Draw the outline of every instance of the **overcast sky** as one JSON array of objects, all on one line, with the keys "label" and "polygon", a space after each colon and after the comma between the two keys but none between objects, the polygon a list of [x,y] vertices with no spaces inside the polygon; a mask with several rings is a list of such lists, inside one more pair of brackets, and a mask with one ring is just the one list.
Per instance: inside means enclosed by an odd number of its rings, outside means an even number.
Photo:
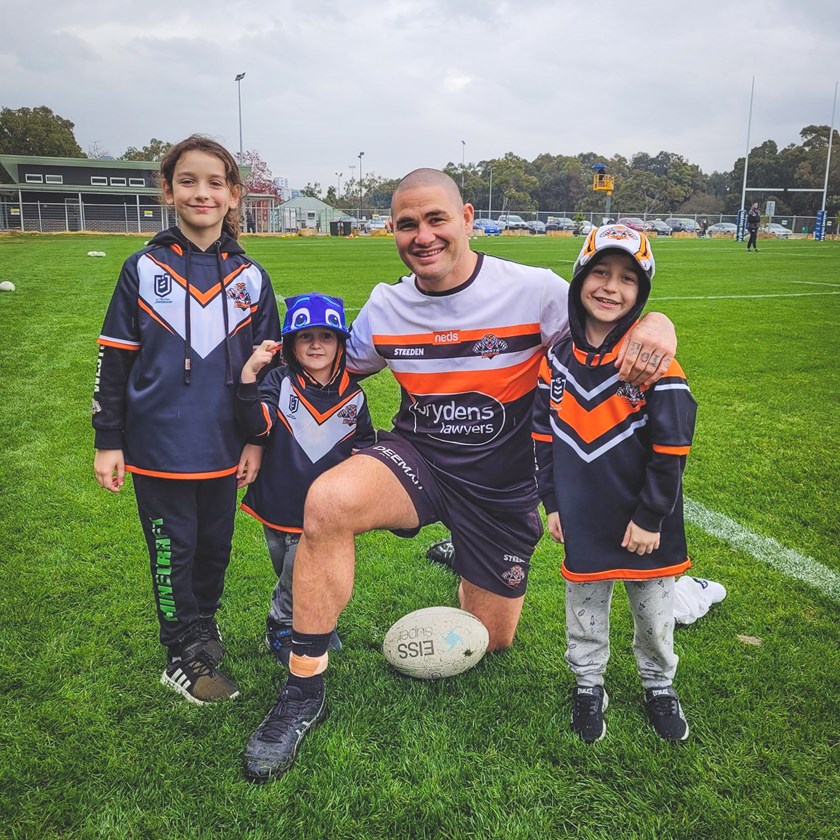
[{"label": "overcast sky", "polygon": [[241,85],[244,148],[258,150],[276,176],[286,176],[293,188],[317,181],[325,188],[357,172],[361,151],[365,173],[397,178],[416,167],[485,160],[512,152],[529,160],[540,154],[676,152],[707,171],[728,170],[745,151],[751,79],[756,76],[751,146],[772,138],[781,146],[797,142],[803,125],[830,123],[835,82],[840,76],[840,2],[836,0],[667,0],[580,2],[569,0],[344,0],[146,0],[140,2],[78,0],[0,1],[4,35],[0,56],[0,106],[14,108],[46,105],[74,123],[77,141],[85,152],[95,144],[115,156],[154,137],[175,142],[193,132],[209,133],[237,152],[239,143],[236,73],[247,73]]}]

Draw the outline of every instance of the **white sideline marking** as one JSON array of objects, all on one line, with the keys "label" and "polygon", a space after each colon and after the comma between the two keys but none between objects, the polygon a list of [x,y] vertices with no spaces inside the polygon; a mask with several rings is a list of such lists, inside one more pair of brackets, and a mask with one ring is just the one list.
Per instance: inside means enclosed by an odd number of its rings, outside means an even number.
[{"label": "white sideline marking", "polygon": [[652,296],[649,301],[676,300],[715,300],[738,299],[781,298],[812,296],[833,296],[840,295],[840,291],[828,291],[824,292],[785,293],[771,294],[752,294],[730,295],[676,296]]},{"label": "white sideline marking", "polygon": [[840,575],[814,559],[799,553],[782,545],[775,539],[758,535],[724,515],[708,509],[698,502],[684,498],[684,508],[686,519],[712,535],[747,553],[785,575],[812,585],[836,601],[840,601]]}]

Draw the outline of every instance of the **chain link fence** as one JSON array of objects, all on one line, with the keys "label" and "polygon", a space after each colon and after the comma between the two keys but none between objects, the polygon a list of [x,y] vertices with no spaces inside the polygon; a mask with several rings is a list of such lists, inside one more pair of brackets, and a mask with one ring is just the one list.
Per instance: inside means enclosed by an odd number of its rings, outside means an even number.
[{"label": "chain link fence", "polygon": [[[153,234],[176,224],[178,218],[171,207],[155,203],[128,202],[121,204],[108,204],[81,202],[74,200],[43,202],[18,202],[0,196],[0,231],[61,232],[95,232]],[[274,199],[257,199],[245,203],[243,210],[242,231],[258,233],[289,233],[311,228],[322,234],[330,233],[330,222],[340,219],[354,219],[353,232],[368,232],[370,220],[387,218],[389,211],[378,208],[356,208],[351,212],[331,208],[314,211],[295,207],[281,207],[282,202]],[[501,215],[515,214],[527,221],[549,223],[553,220],[567,220],[575,223],[575,230],[585,221],[596,225],[604,223],[604,213],[595,211],[583,212],[566,209],[546,211],[524,211],[506,208],[504,212],[476,207],[475,218],[497,218]],[[613,208],[610,217],[612,221],[627,217],[640,218],[644,222],[673,219],[690,219],[709,228],[716,223],[737,224],[737,214],[713,214],[616,212]],[[762,218],[762,223],[780,224],[797,237],[813,234],[816,221],[815,216],[775,216]]]}]

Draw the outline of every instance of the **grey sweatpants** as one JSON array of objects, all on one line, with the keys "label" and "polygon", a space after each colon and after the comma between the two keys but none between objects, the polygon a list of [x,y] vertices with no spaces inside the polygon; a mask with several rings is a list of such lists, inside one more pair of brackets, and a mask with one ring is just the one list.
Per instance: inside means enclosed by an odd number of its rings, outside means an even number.
[{"label": "grey sweatpants", "polygon": [[[639,674],[645,689],[666,687],[672,683],[679,660],[673,649],[675,577],[665,577],[638,581],[624,581],[635,624],[633,648]],[[567,643],[566,660],[574,674],[578,685],[588,687],[602,685],[610,654],[609,629],[609,614],[615,580],[605,580],[582,583],[566,582],[566,621]]]},{"label": "grey sweatpants", "polygon": [[271,597],[269,617],[278,623],[291,625],[293,616],[292,609],[292,586],[294,561],[298,544],[300,539],[300,534],[276,531],[264,525],[264,533],[269,552],[278,580]]}]

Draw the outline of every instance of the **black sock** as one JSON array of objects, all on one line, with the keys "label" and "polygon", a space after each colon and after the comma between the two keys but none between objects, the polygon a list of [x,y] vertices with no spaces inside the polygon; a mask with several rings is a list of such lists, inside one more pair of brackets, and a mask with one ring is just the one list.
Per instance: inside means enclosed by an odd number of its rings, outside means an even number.
[{"label": "black sock", "polygon": [[292,652],[299,656],[305,656],[317,658],[323,655],[327,652],[331,635],[331,632],[323,634],[307,634],[301,633],[293,628],[292,635]]},{"label": "black sock", "polygon": [[310,677],[298,677],[290,672],[285,685],[298,688],[304,698],[312,698],[320,696],[324,690],[324,677],[323,673]]},{"label": "black sock", "polygon": [[[304,656],[314,658],[319,658],[327,653],[331,632],[324,634],[304,634],[292,629],[292,653],[297,656]],[[286,685],[298,688],[304,697],[317,697],[324,691],[324,677],[322,673],[308,677],[296,675],[290,672]]]}]

